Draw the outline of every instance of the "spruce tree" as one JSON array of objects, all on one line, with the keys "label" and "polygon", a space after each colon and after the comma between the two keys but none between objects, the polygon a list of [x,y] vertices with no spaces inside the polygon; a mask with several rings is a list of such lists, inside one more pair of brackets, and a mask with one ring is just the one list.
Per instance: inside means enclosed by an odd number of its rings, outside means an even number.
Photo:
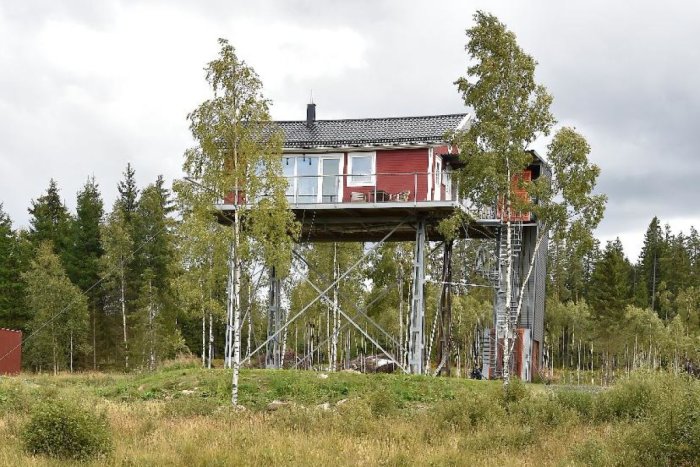
[{"label": "spruce tree", "polygon": [[22,246],[22,239],[13,229],[10,217],[4,211],[0,202],[0,328],[2,327],[27,331],[28,321],[31,317],[23,303],[24,285],[21,279],[21,273],[27,256]]},{"label": "spruce tree", "polygon": [[656,296],[660,282],[664,279],[665,272],[662,268],[662,260],[666,253],[666,247],[664,235],[659,219],[655,216],[650,223],[644,237],[644,241],[639,260],[639,274],[637,279],[643,284],[642,291],[638,296],[636,302],[643,307],[649,307],[659,313],[659,308]]},{"label": "spruce tree", "polygon": [[139,190],[138,190],[135,178],[135,171],[129,162],[123,174],[123,180],[118,183],[118,188],[119,196],[117,204],[119,208],[123,213],[127,223],[131,223],[132,217],[136,211],[138,204],[138,200]]},{"label": "spruce tree", "polygon": [[65,266],[70,242],[70,236],[71,218],[67,209],[60,196],[58,186],[52,178],[45,194],[39,197],[36,201],[32,200],[31,206],[28,210],[31,216],[30,221],[29,237],[34,245],[37,246],[41,243],[47,241],[51,242],[55,252],[63,259]]},{"label": "spruce tree", "polygon": [[619,239],[608,242],[601,256],[595,264],[590,282],[589,301],[598,334],[602,341],[610,343],[618,331],[624,324],[623,320],[626,307],[631,303],[629,278],[631,266],[624,255],[622,243]]},{"label": "spruce tree", "polygon": [[97,366],[97,345],[98,326],[103,326],[104,316],[102,302],[102,293],[100,287],[94,287],[100,277],[99,270],[99,262],[103,252],[100,236],[100,226],[103,215],[103,204],[97,183],[91,176],[77,195],[76,217],[71,226],[71,236],[66,257],[66,270],[72,282],[80,288],[87,295],[90,318],[90,330],[93,352],[91,365],[95,370]]},{"label": "spruce tree", "polygon": [[174,298],[174,281],[177,276],[177,271],[174,229],[174,220],[168,215],[172,209],[169,191],[163,186],[162,177],[158,181],[143,190],[134,219],[134,243],[137,249],[135,265],[140,274],[138,280],[137,298],[134,303],[135,345],[131,352],[149,369],[153,369],[160,360],[174,356],[183,344],[177,325],[177,309]]}]

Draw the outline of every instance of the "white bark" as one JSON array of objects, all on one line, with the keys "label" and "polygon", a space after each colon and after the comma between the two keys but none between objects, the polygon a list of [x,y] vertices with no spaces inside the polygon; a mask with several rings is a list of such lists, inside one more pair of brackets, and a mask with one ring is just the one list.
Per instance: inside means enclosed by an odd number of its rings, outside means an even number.
[{"label": "white bark", "polygon": [[234,236],[231,248],[231,266],[233,266],[232,276],[232,283],[230,289],[231,294],[229,298],[230,306],[233,317],[232,329],[233,333],[232,396],[231,401],[234,406],[238,405],[239,374],[240,368],[241,356],[240,321],[240,287],[241,261],[239,256],[240,234],[240,221],[238,209],[234,210]]},{"label": "white bark", "polygon": [[209,316],[209,337],[208,354],[208,358],[207,365],[208,369],[212,369],[213,351],[214,338],[213,323],[213,315],[210,311]]},{"label": "white bark", "polygon": [[123,334],[123,339],[125,355],[125,369],[128,370],[129,368],[129,357],[128,350],[127,329],[126,314],[125,291],[125,277],[124,264],[122,260],[120,271],[120,300],[122,316]]},{"label": "white bark", "polygon": [[503,329],[504,340],[502,364],[502,371],[504,386],[508,385],[510,381],[510,354],[512,334],[511,315],[513,264],[511,221],[511,193],[510,182],[511,178],[510,167],[506,169],[506,175],[509,185],[505,200],[506,232],[506,297],[504,301],[505,311],[504,316],[505,318],[501,324],[505,329]]}]

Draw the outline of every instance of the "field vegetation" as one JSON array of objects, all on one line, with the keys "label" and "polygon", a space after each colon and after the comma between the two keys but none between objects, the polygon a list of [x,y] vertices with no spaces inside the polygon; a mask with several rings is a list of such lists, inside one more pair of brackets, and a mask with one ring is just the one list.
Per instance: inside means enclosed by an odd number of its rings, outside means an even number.
[{"label": "field vegetation", "polygon": [[[126,374],[25,375],[0,379],[0,465],[73,465],[78,458],[87,465],[658,465],[695,465],[700,459],[700,382],[685,377],[662,373],[637,373],[609,388],[590,386],[527,385],[514,382],[505,393],[499,382],[397,375],[366,375],[343,372],[328,374],[304,371],[243,370],[240,377],[240,402],[244,408],[230,407],[230,370],[204,370],[192,362],[177,362],[157,372]],[[70,433],[88,438],[91,447],[84,449],[85,441],[71,447]],[[54,424],[62,427],[60,440],[51,438]],[[43,442],[54,448],[40,450],[32,449]]]}]

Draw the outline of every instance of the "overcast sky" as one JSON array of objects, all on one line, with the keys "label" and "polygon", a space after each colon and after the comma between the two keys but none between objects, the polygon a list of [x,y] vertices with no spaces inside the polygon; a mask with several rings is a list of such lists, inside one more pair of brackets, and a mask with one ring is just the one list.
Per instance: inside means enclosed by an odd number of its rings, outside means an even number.
[{"label": "overcast sky", "polygon": [[51,177],[56,179],[68,206],[74,210],[76,193],[90,175],[96,176],[108,209],[116,196],[116,185],[128,161],[133,164],[141,187],[162,174],[169,180],[179,177],[183,151],[192,144],[185,115],[209,96],[202,67],[218,53],[217,37],[227,37],[239,53],[260,74],[275,119],[302,119],[312,90],[318,118],[370,117],[454,113],[466,111],[452,82],[466,71],[465,32],[478,8],[494,13],[516,34],[521,46],[538,60],[537,78],[554,96],[554,112],[561,124],[576,126],[592,145],[592,160],[603,168],[598,190],[609,195],[606,217],[597,233],[603,241],[620,236],[631,259],[636,259],[647,224],[655,214],[678,230],[700,225],[700,157],[700,49],[697,45],[700,2],[682,1],[444,1],[315,1],[291,0],[244,2],[235,1],[135,0],[0,0],[0,200],[18,228],[27,226],[30,201],[43,194]]}]

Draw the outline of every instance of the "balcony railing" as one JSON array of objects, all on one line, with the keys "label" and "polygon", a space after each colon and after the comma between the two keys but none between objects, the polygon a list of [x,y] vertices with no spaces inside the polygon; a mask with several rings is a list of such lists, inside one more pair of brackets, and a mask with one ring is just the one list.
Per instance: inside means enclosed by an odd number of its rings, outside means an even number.
[{"label": "balcony railing", "polygon": [[287,197],[290,204],[325,204],[348,203],[382,203],[395,202],[412,203],[434,201],[458,201],[458,190],[452,185],[450,173],[442,173],[439,177],[434,174],[415,172],[393,172],[391,173],[377,173],[358,175],[349,174],[329,175],[303,175],[286,177],[289,183],[287,191]]},{"label": "balcony railing", "polygon": [[[358,207],[369,204],[378,207],[387,207],[400,204],[416,205],[426,203],[442,203],[449,202],[460,205],[476,219],[493,219],[497,217],[496,202],[491,206],[477,203],[469,199],[460,197],[457,181],[453,181],[449,171],[439,174],[423,172],[390,172],[392,173],[313,175],[284,176],[288,182],[286,196],[291,207],[304,207],[310,205],[329,204],[333,205],[344,204],[354,205]],[[223,200],[223,204],[232,203],[235,196],[231,193]],[[241,190],[238,203],[245,204],[245,194]]]}]

